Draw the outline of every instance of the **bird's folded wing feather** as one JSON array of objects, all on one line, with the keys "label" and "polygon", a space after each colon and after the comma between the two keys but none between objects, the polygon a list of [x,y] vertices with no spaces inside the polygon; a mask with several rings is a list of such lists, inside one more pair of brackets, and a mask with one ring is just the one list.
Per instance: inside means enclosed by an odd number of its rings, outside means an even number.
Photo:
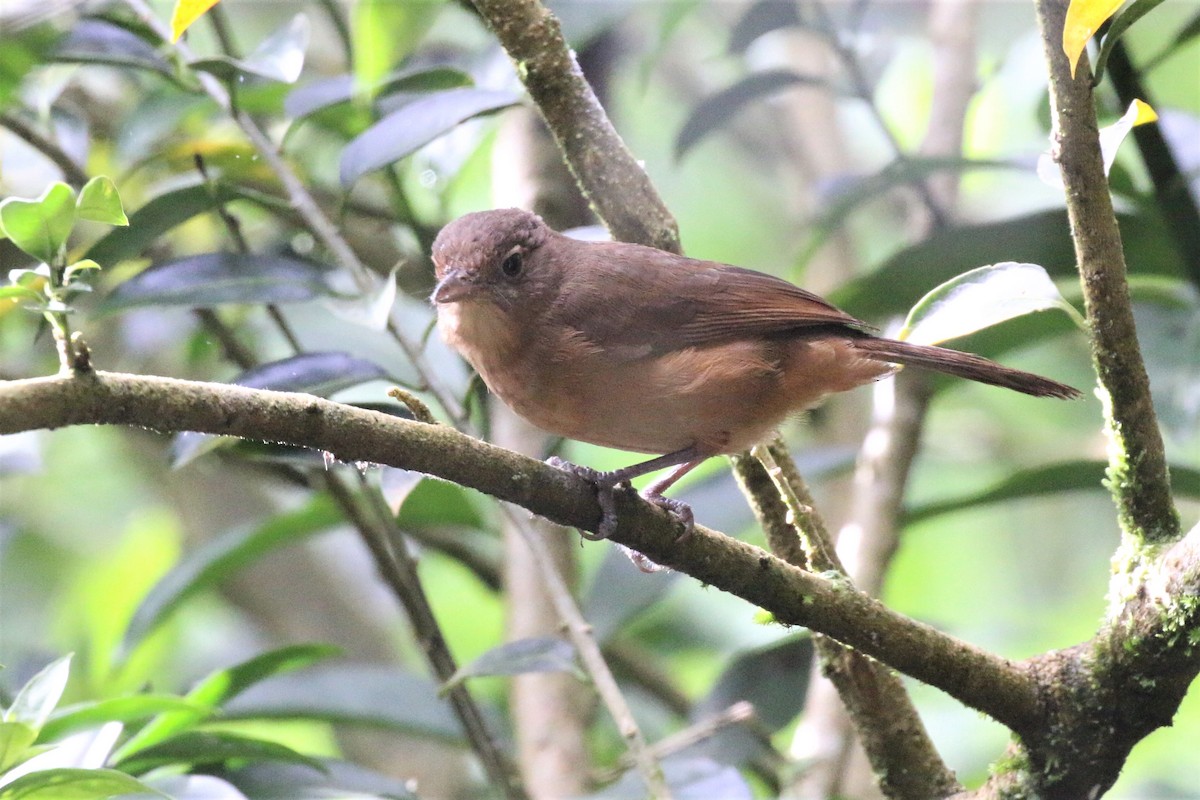
[{"label": "bird's folded wing feather", "polygon": [[601,257],[604,245],[592,245],[598,249],[573,270],[570,290],[563,292],[555,310],[557,316],[598,348],[627,351],[631,356],[649,356],[686,348],[774,334],[801,333],[807,328],[844,328],[848,331],[868,332],[872,328],[813,294],[774,276],[718,263],[685,259],[648,248],[637,267],[615,266],[611,260]]}]

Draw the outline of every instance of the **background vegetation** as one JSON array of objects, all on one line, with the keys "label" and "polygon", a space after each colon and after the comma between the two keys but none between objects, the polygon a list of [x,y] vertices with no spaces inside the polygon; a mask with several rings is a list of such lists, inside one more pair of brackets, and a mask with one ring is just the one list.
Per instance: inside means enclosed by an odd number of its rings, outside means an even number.
[{"label": "background vegetation", "polygon": [[[84,425],[0,436],[0,698],[40,745],[86,730],[101,742],[99,758],[51,749],[55,766],[114,767],[80,797],[118,795],[128,774],[175,797],[318,797],[321,784],[381,797],[449,797],[502,792],[464,718],[474,707],[534,796],[641,796],[622,735],[589,687],[605,683],[560,626],[514,531],[529,519],[474,491],[416,473],[267,444]],[[430,330],[428,246],[441,224],[470,209],[534,204],[559,228],[593,224],[535,119],[509,58],[474,10],[458,3],[220,2],[176,44],[168,42],[169,5],[131,3],[6,3],[0,19],[0,197],[37,198],[56,180],[80,190],[94,176],[109,176],[130,222],[81,211],[63,250],[38,258],[0,240],[0,263],[18,285],[64,303],[39,316],[20,292],[0,300],[0,379],[50,375],[58,369],[53,320],[68,311],[98,369],[307,392],[405,417],[415,412],[385,393],[399,383],[427,404],[438,419],[541,458],[553,452],[600,469],[626,465],[629,455],[541,439],[504,416]],[[974,267],[1010,260],[1042,265],[1072,304],[1082,307],[1062,189],[1037,177],[1038,154],[1050,151],[1046,69],[1032,4],[935,2],[574,3],[553,6],[606,110],[677,221],[686,253],[784,275],[885,329],[937,284]],[[1057,403],[908,375],[905,381],[839,398],[782,432],[857,582],[897,611],[1013,661],[1089,639],[1112,604],[1110,562],[1123,534],[1102,481],[1108,453],[1100,402]],[[750,603],[679,572],[641,574],[614,544],[543,531],[648,742],[688,731],[699,741],[660,752],[676,796],[773,796],[781,791],[868,797],[877,791],[827,688],[809,682],[812,642],[798,629],[765,622]],[[1200,255],[1191,239],[1200,156],[1200,19],[1193,4],[1166,2],[1124,36],[1097,91],[1100,124],[1114,123],[1136,95],[1159,113],[1121,148],[1109,177],[1124,237],[1137,323],[1185,531],[1200,508]],[[1094,386],[1087,339],[1064,313],[1026,315],[955,344],[1082,387]],[[1003,770],[1007,729],[923,683],[907,683],[937,751],[968,788]],[[1191,691],[1172,722],[1136,746],[1110,797],[1200,797],[1194,766],[1200,709]],[[724,462],[715,459],[680,491],[702,524],[764,547],[767,539]],[[491,653],[477,673],[562,670],[531,678],[473,677],[447,699],[437,691],[450,670]],[[5,769],[34,751],[9,727]],[[70,284],[47,272],[84,259],[97,263]],[[41,700],[17,693],[40,669],[71,652],[40,679]],[[507,632],[527,649],[496,653]]]}]

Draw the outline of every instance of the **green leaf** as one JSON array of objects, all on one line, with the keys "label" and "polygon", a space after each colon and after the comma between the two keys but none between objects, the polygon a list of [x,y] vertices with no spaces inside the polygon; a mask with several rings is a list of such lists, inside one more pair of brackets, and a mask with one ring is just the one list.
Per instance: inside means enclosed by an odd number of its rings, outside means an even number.
[{"label": "green leaf", "polygon": [[311,36],[311,25],[306,14],[299,13],[265,40],[245,59],[236,59],[226,55],[194,60],[189,64],[193,69],[210,73],[228,83],[241,76],[253,76],[290,84],[297,80],[303,68],[306,52]]},{"label": "green leaf", "polygon": [[13,97],[17,96],[28,73],[35,67],[44,63],[46,55],[52,48],[60,34],[54,24],[42,24],[4,31],[4,43],[0,50],[0,111],[6,109]]},{"label": "green leaf", "polygon": [[1105,35],[1094,67],[1093,86],[1097,86],[1100,82],[1113,48],[1122,35],[1136,22],[1156,7],[1162,4],[1163,0],[1135,0],[1122,9],[1113,19]]},{"label": "green leaf", "polygon": [[228,701],[268,678],[276,678],[288,672],[308,667],[318,661],[338,655],[341,651],[334,646],[320,644],[291,645],[265,653],[235,666],[212,673],[203,679],[187,694],[186,699],[196,710],[171,711],[159,715],[126,742],[114,757],[117,762],[127,758],[132,754],[159,743],[203,721]]},{"label": "green leaf", "polygon": [[109,800],[114,797],[132,794],[146,794],[171,800],[168,796],[124,773],[108,769],[59,768],[30,773],[19,778],[0,789],[0,800]]},{"label": "green leaf", "polygon": [[97,176],[88,181],[81,190],[77,202],[78,218],[119,226],[126,226],[130,223],[126,216],[115,184],[107,176]]},{"label": "green leaf", "polygon": [[43,293],[24,286],[18,285],[9,285],[0,287],[0,300],[10,300],[27,301],[41,305],[46,304],[47,298]]},{"label": "green leaf", "polygon": [[44,725],[37,739],[42,742],[56,741],[69,734],[86,729],[94,728],[109,722],[127,723],[141,720],[165,712],[180,711],[199,712],[204,710],[177,696],[157,694],[140,694],[86,702],[58,709]]},{"label": "green leaf", "polygon": [[11,721],[1,721],[0,726],[0,774],[25,760],[32,755],[30,748],[37,738],[38,732],[33,725],[25,722]]},{"label": "green leaf", "polygon": [[210,769],[224,766],[232,762],[280,762],[306,766],[318,772],[324,771],[321,762],[282,744],[228,732],[190,731],[169,738],[155,745],[145,748],[117,763],[121,769],[133,774],[140,774],[156,768],[186,766]]},{"label": "green leaf", "polygon": [[37,199],[8,198],[0,203],[0,221],[7,235],[15,245],[26,253],[43,262],[54,264],[61,259],[66,243],[75,223],[75,193],[66,183],[55,182]]},{"label": "green leaf", "polygon": [[225,204],[241,200],[249,200],[268,207],[280,207],[280,202],[268,196],[219,182],[203,183],[187,186],[161,194],[139,208],[129,219],[129,227],[115,229],[97,242],[88,250],[87,257],[101,264],[112,266],[121,261],[142,256],[159,236],[200,213],[213,210]]},{"label": "green leaf", "polygon": [[66,687],[70,672],[72,654],[68,654],[53,661],[37,673],[21,688],[13,702],[3,715],[3,721],[22,722],[32,727],[35,732],[39,731],[51,714],[58,703]]},{"label": "green leaf", "polygon": [[1052,308],[1063,309],[1086,332],[1086,324],[1079,312],[1064,299],[1043,268],[1035,264],[1002,262],[971,270],[944,283],[929,292],[914,306],[897,338],[921,344],[935,344],[963,336],[1023,315]]},{"label": "green leaf", "polygon": [[91,18],[84,18],[77,23],[54,52],[54,61],[105,65],[149,70],[171,78],[174,73],[171,64],[166,60],[145,40],[126,28],[107,20]]},{"label": "green leaf", "polygon": [[350,187],[363,175],[401,159],[470,118],[509,107],[519,102],[520,96],[514,92],[459,88],[425,95],[387,115],[350,142],[343,151],[340,168],[340,179],[343,186]]},{"label": "green leaf", "polygon": [[441,10],[441,3],[433,2],[398,3],[393,0],[360,0],[352,6],[351,22],[354,57],[354,75],[359,87],[368,92],[380,84],[384,77],[411,52],[421,40]]},{"label": "green leaf", "polygon": [[173,260],[150,267],[116,287],[100,306],[100,312],[107,313],[148,306],[179,306],[206,308],[229,304],[277,304],[310,300],[321,295],[334,294],[324,279],[328,271],[316,264],[285,256],[227,253],[207,253]]},{"label": "green leaf", "polygon": [[295,543],[340,523],[343,519],[335,504],[326,495],[316,495],[308,504],[297,510],[277,515],[259,526],[236,529],[215,538],[186,554],[180,562],[163,576],[142,601],[132,616],[122,641],[122,656],[127,657],[136,646],[189,598],[202,591],[213,588],[233,574],[276,548]]},{"label": "green leaf", "polygon": [[224,708],[223,719],[313,719],[331,722],[365,724],[458,743],[462,741],[461,729],[447,702],[439,699],[437,686],[430,680],[393,667],[363,664],[332,664],[274,678],[248,689]]},{"label": "green leaf", "polygon": [[[350,102],[355,96],[356,89],[354,77],[347,75],[339,75],[309,82],[290,91],[284,105],[286,115],[291,118],[298,119]],[[437,66],[429,68],[401,70],[388,76],[376,87],[372,87],[371,94],[377,97],[403,92],[424,92],[472,86],[473,82],[470,74],[449,66]]]},{"label": "green leaf", "polygon": [[511,675],[538,672],[569,672],[584,680],[584,675],[576,664],[575,649],[568,641],[555,637],[536,637],[512,641],[488,650],[470,663],[458,669],[442,688],[442,693],[472,677]]}]

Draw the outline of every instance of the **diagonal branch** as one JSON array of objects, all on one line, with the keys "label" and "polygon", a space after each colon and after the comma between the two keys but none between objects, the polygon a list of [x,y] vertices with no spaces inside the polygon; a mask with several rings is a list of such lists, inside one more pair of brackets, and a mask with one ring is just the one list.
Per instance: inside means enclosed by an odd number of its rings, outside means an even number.
[{"label": "diagonal branch", "polygon": [[[329,452],[341,461],[386,464],[429,474],[470,487],[524,507],[559,524],[595,531],[601,517],[593,486],[587,482],[535,460],[471,438],[445,426],[413,422],[301,394],[275,392],[149,376],[98,372],[0,382],[0,434],[73,425],[102,424],[131,425],[170,433],[187,430],[288,444]],[[986,652],[893,611],[838,579],[815,575],[796,568],[758,548],[699,526],[684,547],[675,542],[676,528],[669,515],[631,495],[618,496],[619,528],[611,538],[655,560],[766,609],[782,624],[803,626],[827,635],[934,687],[1018,730],[1027,729],[1039,716],[1039,696],[1027,668]]]}]

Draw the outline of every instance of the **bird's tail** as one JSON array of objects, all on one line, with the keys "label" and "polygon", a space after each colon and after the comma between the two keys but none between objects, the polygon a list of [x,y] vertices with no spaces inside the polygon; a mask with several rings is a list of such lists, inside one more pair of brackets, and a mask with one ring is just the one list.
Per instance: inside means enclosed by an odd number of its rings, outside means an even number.
[{"label": "bird's tail", "polygon": [[1035,374],[1007,367],[979,356],[942,347],[909,343],[885,338],[865,337],[853,340],[854,348],[867,357],[875,360],[918,367],[1009,389],[1033,396],[1072,399],[1080,397],[1080,392],[1072,387]]}]

